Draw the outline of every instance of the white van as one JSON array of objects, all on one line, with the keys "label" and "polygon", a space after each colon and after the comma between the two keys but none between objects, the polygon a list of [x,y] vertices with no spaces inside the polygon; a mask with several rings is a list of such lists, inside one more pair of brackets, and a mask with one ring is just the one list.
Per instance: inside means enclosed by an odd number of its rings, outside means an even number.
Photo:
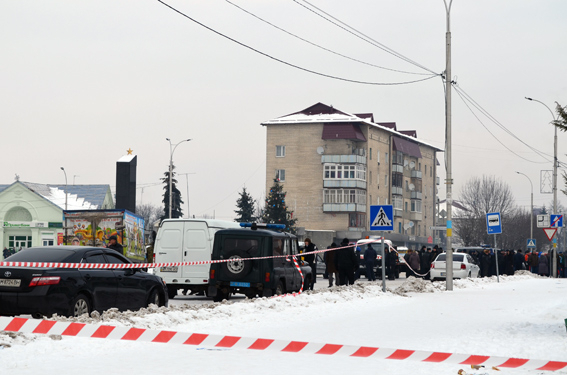
[{"label": "white van", "polygon": [[[215,231],[230,228],[240,228],[240,224],[236,222],[208,219],[165,219],[161,224],[157,232],[154,248],[155,263],[173,263],[211,260]],[[210,264],[202,265],[161,267],[155,269],[154,273],[162,278],[166,283],[170,300],[175,297],[179,289],[183,289],[187,293],[199,293],[207,291],[209,275]]]}]

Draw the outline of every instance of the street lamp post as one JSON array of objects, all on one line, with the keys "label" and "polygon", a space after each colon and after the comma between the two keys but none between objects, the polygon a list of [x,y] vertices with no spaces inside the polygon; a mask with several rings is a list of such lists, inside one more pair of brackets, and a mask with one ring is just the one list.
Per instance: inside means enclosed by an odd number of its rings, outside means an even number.
[{"label": "street lamp post", "polygon": [[[558,165],[557,158],[557,128],[558,127],[554,126],[554,147],[553,170],[553,214],[556,215],[557,213],[557,169]],[[555,243],[553,244],[552,265],[552,277],[557,277],[557,266],[556,261],[557,244]],[[548,105],[542,102],[533,98],[525,97],[525,99],[532,101],[537,102],[541,104],[547,108],[551,114],[554,122],[556,121],[555,115]]]},{"label": "street lamp post", "polygon": [[[65,209],[67,212],[68,206],[68,201],[67,186],[68,184],[66,172],[63,166],[61,166],[60,169],[64,172],[65,178],[65,191],[64,189],[65,195]],[[64,222],[65,228],[65,235],[64,242],[66,246],[67,244],[67,234],[68,236],[67,227],[67,221],[65,218],[65,224]]]},{"label": "street lamp post", "polygon": [[173,154],[175,150],[181,143],[191,141],[191,139],[186,139],[181,141],[176,144],[172,144],[171,140],[168,138],[166,138],[170,145],[170,153],[169,174],[169,217],[171,220],[172,216],[172,181],[173,159]]},{"label": "street lamp post", "polygon": [[531,196],[530,223],[530,239],[533,239],[533,185],[531,180],[526,174],[517,171],[516,173],[522,175],[524,175],[529,180],[531,187]]}]

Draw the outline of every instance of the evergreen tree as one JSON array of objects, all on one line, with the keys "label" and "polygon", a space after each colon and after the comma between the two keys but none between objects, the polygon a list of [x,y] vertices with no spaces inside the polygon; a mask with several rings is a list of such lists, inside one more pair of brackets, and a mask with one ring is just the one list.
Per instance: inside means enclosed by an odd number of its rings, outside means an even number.
[{"label": "evergreen tree", "polygon": [[[181,206],[184,203],[181,199],[181,195],[180,191],[176,187],[177,180],[175,178],[175,171],[174,173],[175,166],[172,166],[172,203],[171,218],[181,218],[183,215],[182,211]],[[163,198],[162,202],[164,203],[164,213],[161,219],[169,218],[169,193],[170,195],[169,186],[169,167],[168,171],[164,173],[164,178],[162,178],[164,185],[164,191]]]},{"label": "evergreen tree", "polygon": [[255,201],[247,191],[244,186],[242,192],[240,193],[240,197],[237,201],[237,206],[238,210],[233,211],[238,215],[235,219],[236,222],[254,222],[256,219],[254,215],[255,206]]},{"label": "evergreen tree", "polygon": [[266,199],[266,207],[262,218],[265,223],[270,223],[283,224],[286,226],[284,230],[290,232],[295,232],[294,226],[297,220],[293,218],[293,212],[288,210],[285,202],[286,192],[282,191],[283,186],[279,184],[279,179],[274,179],[274,184],[271,188],[267,198]]}]

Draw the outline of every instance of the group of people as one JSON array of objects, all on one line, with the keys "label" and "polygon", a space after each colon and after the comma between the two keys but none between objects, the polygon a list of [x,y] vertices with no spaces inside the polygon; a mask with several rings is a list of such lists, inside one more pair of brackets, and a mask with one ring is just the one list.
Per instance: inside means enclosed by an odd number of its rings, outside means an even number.
[{"label": "group of people", "polygon": [[[513,275],[516,271],[523,270],[527,270],[535,274],[543,276],[550,276],[552,273],[552,259],[550,253],[533,251],[523,254],[522,250],[500,250],[497,255],[499,274],[508,275]],[[480,271],[481,277],[488,277],[496,275],[496,257],[493,251],[489,249],[485,249],[481,252],[474,251],[470,254],[480,266]],[[563,251],[556,254],[556,264],[558,277],[566,277],[565,266],[565,256]]]},{"label": "group of people", "polygon": [[21,247],[18,249],[13,248],[9,248],[5,247],[2,254],[4,259],[5,259],[14,254],[18,251],[21,251],[22,248]]}]

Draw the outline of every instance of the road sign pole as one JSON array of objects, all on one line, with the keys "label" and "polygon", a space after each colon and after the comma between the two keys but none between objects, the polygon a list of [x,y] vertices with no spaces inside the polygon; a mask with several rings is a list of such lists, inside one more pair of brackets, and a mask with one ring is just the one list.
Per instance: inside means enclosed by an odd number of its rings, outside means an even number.
[{"label": "road sign pole", "polygon": [[386,288],[385,269],[385,264],[386,266],[385,258],[386,258],[384,242],[384,233],[382,230],[380,233],[381,239],[382,257],[381,261],[382,265],[382,288],[383,292],[386,292]]},{"label": "road sign pole", "polygon": [[496,234],[494,234],[494,249],[495,255],[496,267],[497,281],[499,284],[499,263],[497,247],[497,241]]}]

